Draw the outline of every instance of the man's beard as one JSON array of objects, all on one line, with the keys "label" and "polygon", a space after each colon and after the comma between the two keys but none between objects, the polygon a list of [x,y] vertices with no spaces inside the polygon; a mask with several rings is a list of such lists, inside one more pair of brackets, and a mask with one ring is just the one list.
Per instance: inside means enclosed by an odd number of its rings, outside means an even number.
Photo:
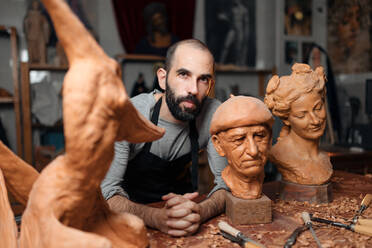
[{"label": "man's beard", "polygon": [[[189,94],[188,96],[176,98],[175,94],[173,90],[168,84],[168,80],[166,78],[166,102],[170,111],[174,118],[181,121],[189,121],[193,120],[197,117],[201,110],[201,108],[205,98],[204,98],[202,102],[199,101],[196,97],[196,96]],[[192,101],[192,103],[196,106],[193,108],[186,108],[186,106],[183,110],[180,106],[181,101]]]}]

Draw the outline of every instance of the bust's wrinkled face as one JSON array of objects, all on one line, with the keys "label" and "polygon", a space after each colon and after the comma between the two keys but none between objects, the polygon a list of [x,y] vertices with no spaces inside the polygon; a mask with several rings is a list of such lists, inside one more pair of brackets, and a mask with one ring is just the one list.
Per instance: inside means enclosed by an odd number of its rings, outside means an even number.
[{"label": "bust's wrinkled face", "polygon": [[231,166],[233,170],[246,177],[256,177],[262,173],[268,156],[268,152],[271,142],[271,132],[265,125],[253,125],[251,126],[247,126],[229,129],[229,130],[218,133],[217,135],[213,135],[212,139],[217,151],[221,156],[225,156],[227,158],[229,166]]},{"label": "bust's wrinkled face", "polygon": [[318,92],[313,91],[302,95],[291,104],[291,110],[288,119],[284,122],[291,127],[291,131],[295,132],[299,136],[305,139],[313,140],[318,139],[322,136],[326,125],[326,110],[324,100]]}]

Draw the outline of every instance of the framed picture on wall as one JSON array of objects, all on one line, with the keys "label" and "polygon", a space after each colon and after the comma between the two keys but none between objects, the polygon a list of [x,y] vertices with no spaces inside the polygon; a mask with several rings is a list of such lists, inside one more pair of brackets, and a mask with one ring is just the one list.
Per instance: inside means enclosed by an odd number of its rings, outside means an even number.
[{"label": "framed picture on wall", "polygon": [[341,0],[337,1],[327,1],[328,7],[328,18],[327,22],[328,26],[328,53],[331,59],[333,68],[335,73],[344,73],[348,74],[353,73],[359,73],[372,71],[372,6],[370,0],[357,0],[353,1],[345,0]]},{"label": "framed picture on wall", "polygon": [[292,64],[296,62],[298,62],[298,52],[299,54],[298,47],[298,42],[296,41],[286,41],[285,44],[285,60],[286,64]]},{"label": "framed picture on wall", "polygon": [[312,0],[305,0],[307,1],[299,0],[285,0],[284,31],[286,35],[309,36],[313,35],[312,34]]},{"label": "framed picture on wall", "polygon": [[229,64],[242,67],[254,67],[256,60],[256,39],[255,10],[256,4],[254,0],[205,0],[206,22],[206,43],[214,55],[217,63],[225,65]]}]

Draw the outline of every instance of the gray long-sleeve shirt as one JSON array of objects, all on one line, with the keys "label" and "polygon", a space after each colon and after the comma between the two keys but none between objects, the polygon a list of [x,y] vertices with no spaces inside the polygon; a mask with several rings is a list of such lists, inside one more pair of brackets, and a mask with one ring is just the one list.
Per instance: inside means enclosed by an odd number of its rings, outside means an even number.
[{"label": "gray long-sleeve shirt", "polygon": [[[226,167],[227,163],[226,159],[217,153],[213,145],[209,132],[210,122],[212,117],[220,102],[215,99],[207,98],[204,103],[201,111],[196,120],[196,125],[199,135],[198,142],[201,149],[206,148],[208,156],[208,160],[211,170],[215,177],[214,181],[216,185],[210,193],[210,195],[218,189],[228,189],[221,176],[222,170]],[[103,195],[106,200],[117,194],[130,198],[122,186],[128,162],[136,156],[143,148],[146,143],[134,144],[123,141],[115,143],[115,155],[109,170],[101,185]],[[191,152],[191,145],[189,137],[189,128],[188,123],[178,124],[172,123],[159,118],[158,126],[165,128],[166,132],[162,138],[153,142],[150,151],[153,154],[163,159],[170,161],[174,160],[186,154]],[[132,103],[140,113],[150,120],[156,101],[154,96],[155,92],[146,94],[141,94],[131,99]]]}]

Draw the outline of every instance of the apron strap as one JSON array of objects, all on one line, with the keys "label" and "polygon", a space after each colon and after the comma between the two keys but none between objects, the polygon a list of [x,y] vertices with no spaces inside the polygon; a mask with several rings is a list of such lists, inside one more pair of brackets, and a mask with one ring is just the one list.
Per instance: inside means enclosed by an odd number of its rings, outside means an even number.
[{"label": "apron strap", "polygon": [[[156,103],[154,107],[154,109],[151,118],[151,122],[155,125],[159,124],[158,123],[159,115],[162,102],[162,97],[160,97],[158,101]],[[143,150],[147,152],[149,152],[151,148],[152,142],[147,142],[144,147]]]},{"label": "apron strap", "polygon": [[189,123],[190,133],[189,135],[191,143],[192,167],[191,165],[191,178],[192,186],[194,191],[197,191],[198,187],[198,153],[199,149],[198,138],[198,133],[196,127],[196,121],[194,120]]}]

